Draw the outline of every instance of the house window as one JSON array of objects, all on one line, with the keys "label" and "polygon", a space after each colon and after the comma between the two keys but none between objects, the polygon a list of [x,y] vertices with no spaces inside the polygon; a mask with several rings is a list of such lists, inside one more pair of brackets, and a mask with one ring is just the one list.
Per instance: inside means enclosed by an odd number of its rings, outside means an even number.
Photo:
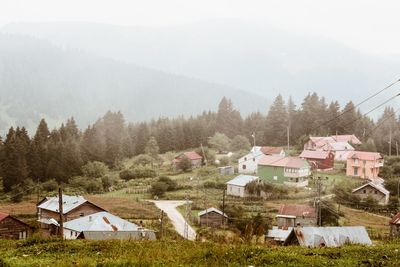
[{"label": "house window", "polygon": [[364,188],[363,192],[365,195],[367,193],[365,189]]},{"label": "house window", "polygon": [[80,213],[80,217],[83,217],[84,215],[84,213]]},{"label": "house window", "polygon": [[255,162],[255,158],[253,158],[253,162]]},{"label": "house window", "polygon": [[365,167],[366,163],[366,160],[363,160],[363,164]]},{"label": "house window", "polygon": [[247,161],[247,157],[245,157],[244,160]]},{"label": "house window", "polygon": [[232,192],[232,187],[229,187],[230,192]]},{"label": "house window", "polygon": [[246,170],[244,169],[246,169],[246,165],[242,165],[242,169]]},{"label": "house window", "polygon": [[354,176],[358,176],[358,167],[355,167],[354,170]]},{"label": "house window", "polygon": [[378,192],[379,191],[375,190],[375,194],[378,194]]}]

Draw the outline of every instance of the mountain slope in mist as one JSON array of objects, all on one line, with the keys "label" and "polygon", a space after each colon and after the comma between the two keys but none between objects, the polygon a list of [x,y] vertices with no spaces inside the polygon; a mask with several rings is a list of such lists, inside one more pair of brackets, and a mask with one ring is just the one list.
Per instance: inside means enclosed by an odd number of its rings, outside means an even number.
[{"label": "mountain slope in mist", "polygon": [[0,129],[3,134],[5,129],[11,125],[26,126],[31,129],[35,127],[41,117],[45,117],[52,127],[69,117],[74,116],[78,123],[83,127],[93,122],[108,110],[120,110],[129,121],[156,118],[160,116],[172,116],[197,114],[205,110],[216,109],[220,100],[224,96],[230,97],[237,108],[244,112],[254,111],[267,108],[267,99],[226,86],[204,82],[199,80],[139,67],[135,65],[95,56],[72,49],[62,49],[48,42],[29,37],[6,34],[0,34]]},{"label": "mountain slope in mist", "polygon": [[128,27],[76,22],[36,23],[13,23],[4,27],[2,31],[27,34],[50,40],[56,44],[80,49],[103,56],[134,63],[139,65],[228,85],[269,97],[275,97],[279,91],[286,97],[292,95],[298,102],[310,91],[315,91],[328,98],[343,102],[351,100],[357,102],[361,93],[368,94],[399,78],[400,58],[379,57],[360,53],[346,46],[325,38],[287,32],[262,25],[233,20],[216,20],[204,23],[158,28]]}]

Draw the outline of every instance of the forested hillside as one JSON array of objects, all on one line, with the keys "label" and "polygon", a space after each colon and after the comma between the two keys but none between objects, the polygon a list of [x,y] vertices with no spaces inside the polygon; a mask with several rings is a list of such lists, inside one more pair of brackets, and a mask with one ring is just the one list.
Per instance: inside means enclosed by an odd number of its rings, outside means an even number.
[{"label": "forested hillside", "polygon": [[24,126],[28,129],[34,130],[39,120],[45,117],[51,128],[58,125],[69,117],[74,116],[80,126],[85,127],[108,110],[121,110],[129,121],[135,121],[146,120],[161,116],[171,116],[199,114],[204,110],[215,108],[219,101],[224,95],[233,99],[242,112],[247,113],[254,110],[267,108],[268,101],[261,97],[225,86],[213,84],[190,78],[165,73],[95,56],[78,50],[62,49],[48,42],[33,38],[14,35],[0,34],[0,131],[3,135],[11,125]]},{"label": "forested hillside", "polygon": [[[49,130],[45,119],[41,121],[35,133],[31,139],[24,127],[10,128],[4,139],[0,144],[0,163],[5,191],[7,192],[33,180],[46,181],[50,179],[67,182],[70,178],[81,174],[83,164],[94,161],[104,162],[111,168],[117,168],[122,159],[149,152],[145,149],[152,137],[152,145],[157,147],[155,154],[188,149],[214,145],[209,139],[217,133],[225,139],[241,140],[240,135],[251,141],[255,132],[257,145],[286,145],[286,133],[289,126],[291,144],[301,149],[307,135],[356,134],[364,143],[362,149],[387,153],[387,143],[390,129],[392,131],[393,143],[400,142],[400,122],[393,109],[387,106],[378,121],[373,121],[356,110],[352,101],[342,108],[337,102],[326,103],[324,98],[314,93],[306,96],[301,106],[296,107],[290,99],[286,101],[278,94],[267,115],[257,112],[244,117],[235,107],[230,100],[224,97],[219,104],[217,112],[208,111],[194,117],[163,118],[137,123],[128,123],[121,112],[108,112],[101,118],[85,129],[80,130],[73,118],[54,130]],[[225,142],[228,146],[221,148],[229,151],[229,142]]]}]

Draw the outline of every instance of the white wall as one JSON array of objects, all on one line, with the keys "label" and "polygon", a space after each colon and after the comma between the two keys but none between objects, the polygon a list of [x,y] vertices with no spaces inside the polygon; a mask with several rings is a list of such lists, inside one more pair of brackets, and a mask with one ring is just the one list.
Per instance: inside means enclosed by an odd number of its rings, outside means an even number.
[{"label": "white wall", "polygon": [[240,186],[230,185],[228,183],[227,188],[227,195],[229,195],[243,197],[245,196],[245,187]]}]

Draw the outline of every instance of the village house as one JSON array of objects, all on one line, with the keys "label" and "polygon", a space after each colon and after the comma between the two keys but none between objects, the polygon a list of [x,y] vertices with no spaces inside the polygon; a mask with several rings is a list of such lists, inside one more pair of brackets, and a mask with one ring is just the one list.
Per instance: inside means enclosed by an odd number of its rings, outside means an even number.
[{"label": "village house", "polygon": [[191,162],[192,169],[193,168],[197,168],[201,167],[202,163],[202,156],[201,156],[197,153],[194,151],[188,151],[190,152],[185,152],[181,154],[176,157],[175,158],[172,163],[173,165],[173,169],[175,170],[179,170],[179,164],[183,158],[188,158]]},{"label": "village house", "polygon": [[359,177],[361,178],[370,179],[377,178],[381,167],[383,167],[384,161],[382,157],[379,153],[374,152],[354,151],[349,155],[347,160],[346,173],[347,176]]},{"label": "village house", "polygon": [[219,227],[229,218],[226,214],[219,210],[213,207],[211,207],[198,213],[199,218],[199,222],[201,226],[214,227]]},{"label": "village house", "polygon": [[332,151],[319,151],[307,150],[303,150],[299,157],[307,160],[310,164],[312,169],[323,170],[328,170],[333,169],[334,165],[334,161],[335,155]]},{"label": "village house", "polygon": [[0,212],[0,239],[25,239],[31,235],[32,233],[32,229],[29,225],[14,217],[8,214]]},{"label": "village house", "polygon": [[308,185],[308,178],[311,173],[310,165],[307,160],[296,157],[286,157],[268,156],[264,156],[260,158],[258,165],[258,170],[257,175],[262,179],[269,182],[283,184],[291,186],[300,187],[304,187]]},{"label": "village house", "polygon": [[154,240],[156,239],[154,231],[142,228],[135,224],[107,212],[103,211],[65,222],[64,224],[63,231],[64,239],[77,239],[102,240],[114,239],[125,240]]},{"label": "village house", "polygon": [[259,177],[255,176],[245,175],[242,174],[227,182],[227,195],[229,195],[241,197],[248,197],[249,195],[246,191],[246,185],[254,181],[259,181]]},{"label": "village house", "polygon": [[352,135],[336,135],[321,137],[314,137],[310,136],[304,145],[304,150],[327,150],[329,149],[328,145],[334,143],[342,142],[343,143],[348,143],[354,145],[361,145],[362,143],[354,134]]},{"label": "village house", "polygon": [[317,226],[317,218],[316,211],[315,207],[307,206],[309,205],[290,204],[286,204],[281,206],[276,217],[277,224],[278,228],[285,228],[299,226],[297,225],[304,226]]},{"label": "village house", "polygon": [[222,167],[218,167],[218,171],[220,175],[230,175],[234,174],[234,167],[232,166],[224,166]]},{"label": "village house", "polygon": [[340,161],[346,161],[351,151],[355,150],[352,145],[358,145],[362,144],[360,140],[354,135],[332,135],[334,136],[320,137],[310,137],[304,145],[304,150],[327,151],[332,151],[335,155],[335,160]]},{"label": "village house", "polygon": [[[106,211],[104,209],[90,202],[81,196],[74,196],[62,195],[63,203],[63,219],[65,222],[81,217],[102,211]],[[38,212],[38,220],[40,223],[40,228],[43,229],[48,230],[50,234],[55,234],[58,226],[59,216],[59,199],[58,195],[53,197],[47,197],[40,201],[37,206]]]},{"label": "village house", "polygon": [[356,195],[357,196],[362,200],[364,200],[368,198],[371,198],[377,201],[379,205],[387,205],[389,202],[390,192],[381,184],[372,181],[370,182],[365,184],[352,190],[352,194]]},{"label": "village house", "polygon": [[260,146],[254,146],[249,153],[242,157],[238,160],[238,172],[244,174],[256,174],[257,172],[258,162],[261,157],[261,156],[265,155],[280,156],[285,156],[285,152],[282,147]]},{"label": "village house", "polygon": [[364,226],[346,226],[344,227],[292,227],[288,229],[279,229],[275,227],[267,232],[267,239],[272,240],[283,245],[299,245],[305,247],[339,247],[347,244],[351,244],[372,245],[372,242]]},{"label": "village house", "polygon": [[400,238],[400,212],[399,212],[389,221],[390,229],[390,236],[393,238]]}]

